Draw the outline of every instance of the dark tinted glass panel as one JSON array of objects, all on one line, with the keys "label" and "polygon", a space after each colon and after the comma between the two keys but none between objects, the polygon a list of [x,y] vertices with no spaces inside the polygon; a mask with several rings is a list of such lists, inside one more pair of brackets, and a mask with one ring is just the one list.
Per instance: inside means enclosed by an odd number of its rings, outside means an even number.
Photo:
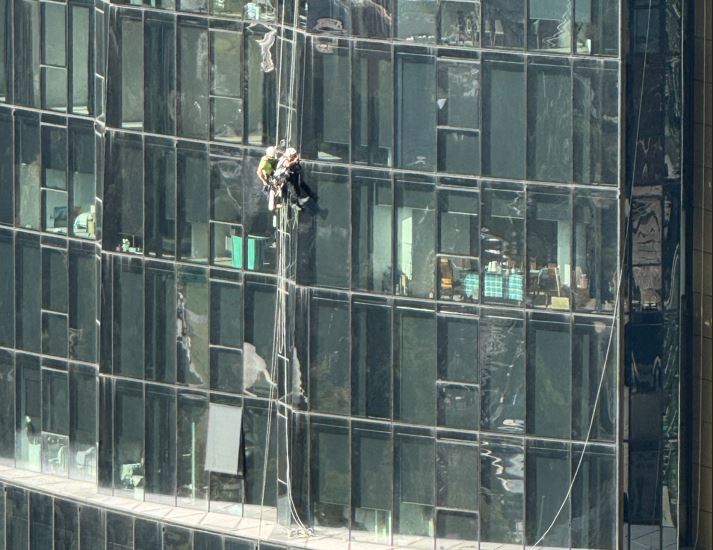
[{"label": "dark tinted glass panel", "polygon": [[130,549],[133,545],[133,519],[129,516],[121,515],[113,513],[106,513],[106,536],[107,550],[123,550]]},{"label": "dark tinted glass panel", "polygon": [[199,263],[207,263],[209,252],[209,228],[208,224],[209,214],[208,182],[209,172],[207,155],[204,147],[187,145],[178,148],[178,178],[177,235],[176,239],[178,256],[183,259]]},{"label": "dark tinted glass panel", "polygon": [[148,132],[171,135],[175,133],[176,121],[176,87],[175,83],[176,71],[175,65],[176,39],[175,22],[173,17],[152,13],[147,15],[144,24],[144,57],[149,70],[145,71],[145,88],[146,92],[144,98],[145,122],[145,128]]},{"label": "dark tinted glass panel", "polygon": [[199,531],[194,531],[193,550],[220,550],[223,548],[222,539],[217,535],[212,534]]},{"label": "dark tinted glass panel", "polygon": [[[144,408],[143,389],[141,384],[133,382],[117,381],[115,388],[114,405],[115,409],[114,420],[114,452],[113,456],[114,470],[114,487],[136,496],[142,495],[143,490],[145,471],[144,466]],[[111,540],[110,534],[113,530],[107,525],[107,536]],[[131,531],[129,527],[129,537]]]},{"label": "dark tinted glass panel", "polygon": [[134,129],[139,129],[143,128],[144,108],[144,33],[141,18],[129,12],[112,11],[110,20],[108,50],[108,79],[109,87],[107,96],[110,100],[107,106],[107,121],[118,127]]},{"label": "dark tinted glass panel", "polygon": [[434,283],[435,239],[436,220],[433,189],[424,185],[416,185],[397,181],[396,194],[396,237],[396,293],[401,295],[428,298],[434,298]]},{"label": "dark tinted glass panel", "polygon": [[77,506],[72,502],[56,499],[54,500],[54,547],[59,549],[68,550],[77,550],[79,547],[79,522]]},{"label": "dark tinted glass panel", "polygon": [[271,144],[275,142],[276,108],[276,81],[275,77],[276,71],[266,71],[270,64],[266,65],[264,70],[262,64],[263,56],[261,43],[269,47],[271,40],[266,30],[258,27],[258,29],[246,31],[247,51],[247,65],[246,72],[248,103],[246,110],[247,120],[247,141],[251,144]]},{"label": "dark tinted glass panel", "polygon": [[541,307],[556,310],[569,310],[571,306],[572,282],[572,232],[571,199],[569,193],[552,192],[528,192],[527,225],[528,289],[528,303],[535,307]]},{"label": "dark tinted glass panel", "polygon": [[362,541],[385,542],[389,541],[391,522],[393,467],[392,463],[393,455],[391,432],[383,432],[355,426],[352,431],[352,469],[353,473],[352,494],[352,539]]},{"label": "dark tinted glass panel", "polygon": [[330,527],[343,527],[349,525],[350,481],[350,475],[349,436],[346,428],[327,426],[317,424],[312,427],[312,462],[311,466],[312,494],[312,504],[315,524]]},{"label": "dark tinted glass panel", "polygon": [[3,39],[0,43],[0,101],[5,102],[10,99],[10,90],[12,86],[12,65],[11,61],[12,57],[12,17],[10,16],[11,10],[10,4],[3,4],[0,8],[0,20],[3,21]]},{"label": "dark tinted glass panel", "polygon": [[53,529],[52,525],[53,515],[53,511],[52,498],[44,494],[29,492],[30,502],[30,524],[29,528],[30,536],[30,543],[28,548],[31,550],[44,550],[52,547],[53,541]]},{"label": "dark tinted glass panel", "polygon": [[310,396],[313,410],[342,414],[348,414],[350,410],[349,349],[349,306],[347,302],[323,299],[313,299],[311,305],[310,388]]},{"label": "dark tinted glass panel", "polygon": [[[616,424],[616,375],[617,343],[616,334],[612,334],[612,329],[608,322],[575,317],[573,336],[572,427],[572,437],[579,439],[589,438],[610,441],[614,439]],[[592,423],[593,412],[595,417]]]},{"label": "dark tinted glass panel", "polygon": [[42,307],[46,310],[50,310],[63,313],[67,313],[67,302],[68,298],[67,293],[68,288],[67,273],[67,254],[64,250],[51,248],[42,248]]},{"label": "dark tinted glass panel", "polygon": [[178,98],[178,132],[180,136],[196,138],[207,138],[209,125],[209,94],[210,70],[208,30],[200,20],[181,18],[178,24],[178,57],[177,76]]},{"label": "dark tinted glass panel", "polygon": [[523,513],[524,503],[524,475],[525,461],[523,444],[516,439],[489,438],[482,441],[480,447],[480,495],[481,541],[516,544],[523,544],[524,521]]},{"label": "dark tinted glass panel", "polygon": [[12,463],[15,455],[15,382],[14,359],[13,354],[4,350],[0,352],[0,459],[7,459],[2,461]]},{"label": "dark tinted glass panel", "polygon": [[590,445],[586,450],[583,458],[581,446],[573,448],[572,457],[572,471],[579,467],[572,491],[571,505],[572,521],[571,542],[573,547],[579,548],[592,547],[614,547],[616,543],[616,490],[614,485],[616,478],[616,465],[614,451],[610,448]]},{"label": "dark tinted glass panel", "polygon": [[69,43],[72,75],[72,98],[71,102],[72,112],[79,114],[91,114],[92,108],[93,90],[92,83],[93,73],[92,68],[93,40],[92,13],[91,8],[82,6],[70,6],[69,9],[72,38]]},{"label": "dark tinted glass panel", "polygon": [[5,490],[5,526],[6,546],[7,550],[27,550],[29,541],[28,538],[28,516],[29,508],[27,495],[24,490],[8,486]]},{"label": "dark tinted glass panel", "polygon": [[163,528],[163,550],[191,550],[192,546],[191,530],[167,526]]},{"label": "dark tinted glass panel", "polygon": [[570,181],[572,176],[572,92],[571,69],[568,63],[549,64],[530,62],[528,69],[527,81],[528,93],[528,118],[527,174],[529,179],[552,181]]},{"label": "dark tinted glass panel", "polygon": [[352,35],[359,36],[375,38],[389,38],[391,35],[393,20],[393,0],[375,0],[374,2],[364,3],[356,3],[352,4]]},{"label": "dark tinted glass panel", "polygon": [[395,319],[395,340],[394,344],[395,356],[395,384],[394,417],[402,421],[418,424],[434,425],[436,408],[436,362],[435,319],[433,315],[425,311],[398,310]]},{"label": "dark tinted glass panel", "polygon": [[570,330],[568,320],[557,317],[531,317],[528,324],[527,399],[527,432],[539,436],[568,437],[570,432],[569,423],[571,407],[571,383],[572,371],[570,359]]},{"label": "dark tinted glass panel", "polygon": [[396,0],[396,37],[410,42],[431,43],[435,43],[436,33],[436,13],[437,7],[434,2],[419,0]]},{"label": "dark tinted glass panel", "polygon": [[103,200],[103,243],[105,249],[134,253],[140,253],[143,245],[143,163],[141,141],[133,136],[114,134],[110,134],[107,146],[107,166],[104,181]]},{"label": "dark tinted glass panel", "polygon": [[480,19],[481,11],[480,2],[462,1],[448,1],[440,3],[440,20],[438,32],[438,44],[475,47],[480,46],[481,35],[480,30],[481,23]]},{"label": "dark tinted glass panel", "polygon": [[15,309],[14,260],[13,234],[8,231],[4,231],[0,230],[0,262],[0,310],[6,313],[0,317],[0,345],[9,347],[13,347],[15,338],[15,317],[14,313]]},{"label": "dark tinted glass panel", "polygon": [[391,389],[392,385],[391,350],[392,315],[390,306],[353,302],[351,325],[352,338],[351,342],[352,356],[351,374],[352,380],[352,414],[356,415],[383,418],[391,418]]},{"label": "dark tinted glass panel", "polygon": [[437,477],[437,504],[441,507],[465,510],[478,510],[478,447],[474,445],[445,441],[439,441],[437,445],[436,465]]},{"label": "dark tinted glass panel", "polygon": [[208,494],[208,473],[205,469],[205,460],[208,414],[208,403],[205,394],[178,393],[177,428],[177,496],[179,506],[185,506],[206,509]]},{"label": "dark tinted glass panel", "polygon": [[143,378],[144,368],[144,271],[142,262],[123,257],[114,257],[114,281],[113,328],[114,332],[113,355],[113,363],[114,373],[139,378]]},{"label": "dark tinted glass panel", "polygon": [[[372,49],[359,45],[353,50],[352,65],[352,159],[353,163],[364,163],[374,166],[390,166],[393,161],[393,67],[390,49]],[[372,7],[375,3],[365,5]]]},{"label": "dark tinted glass panel", "polygon": [[269,368],[272,363],[272,356],[275,313],[275,288],[267,285],[248,283],[245,289],[245,319],[243,353],[244,351],[243,364],[244,373],[243,377],[244,389],[255,393],[266,394],[272,381]]},{"label": "dark tinted glass panel", "polygon": [[70,233],[77,237],[92,239],[96,234],[97,217],[95,202],[96,190],[95,167],[95,138],[93,128],[89,125],[74,123],[70,121],[69,132],[69,185],[71,202],[69,219]]},{"label": "dark tinted glass panel", "polygon": [[394,543],[407,544],[412,535],[430,537],[433,531],[435,496],[435,443],[432,436],[420,436],[396,433],[395,438],[394,507]]},{"label": "dark tinted glass panel", "polygon": [[40,229],[40,142],[39,121],[37,115],[23,114],[15,117],[15,220],[17,226],[30,229]]},{"label": "dark tinted glass panel", "polygon": [[15,55],[13,60],[14,64],[14,103],[34,107],[40,107],[40,41],[41,37],[40,28],[40,6],[38,2],[26,2],[17,1],[13,2],[14,28],[13,37]]},{"label": "dark tinted glass panel", "polygon": [[85,249],[71,243],[69,253],[69,339],[68,346],[70,358],[91,362],[97,360],[97,341],[98,295],[96,291],[98,282],[98,262],[93,248]]},{"label": "dark tinted glass panel", "polygon": [[483,212],[481,230],[482,262],[483,266],[482,287],[482,295],[485,302],[493,303],[520,304],[524,297],[525,271],[525,235],[524,226],[525,208],[524,193],[513,190],[496,189],[494,186],[483,191]]},{"label": "dark tinted glass panel", "polygon": [[[47,432],[64,435],[68,435],[69,431],[69,405],[68,380],[67,373],[50,370],[43,370],[42,373],[42,431]],[[65,449],[63,455],[66,455],[67,450]],[[58,459],[61,458],[58,453]]]},{"label": "dark tinted glass panel", "polygon": [[21,234],[16,236],[15,267],[16,335],[16,344],[18,348],[36,352],[40,352],[41,336],[40,324],[41,318],[40,313],[42,297],[37,288],[37,280],[41,275],[41,259],[39,243],[39,237]]},{"label": "dark tinted glass panel", "polygon": [[104,515],[99,509],[87,507],[81,507],[79,512],[80,514],[80,550],[103,550],[105,546]]},{"label": "dark tinted glass panel", "polygon": [[[563,444],[539,442],[529,442],[527,446],[526,475],[527,496],[526,501],[526,539],[528,544],[541,544],[551,547],[569,547],[569,502],[567,495],[569,484],[569,476],[563,474],[569,470],[569,453]],[[567,501],[564,507],[560,510],[563,501]]]},{"label": "dark tinted glass panel", "polygon": [[615,160],[618,154],[618,72],[615,64],[600,62],[593,64],[586,64],[582,62],[575,62],[573,76],[574,95],[573,100],[573,124],[574,128],[573,149],[574,178],[576,182],[614,184],[618,181],[618,164]]},{"label": "dark tinted glass panel", "polygon": [[437,517],[436,535],[437,539],[437,544],[447,544],[453,540],[470,542],[478,539],[478,515],[474,513],[470,513],[450,510],[439,510]]},{"label": "dark tinted glass panel", "polygon": [[173,258],[176,253],[176,176],[176,153],[172,142],[147,140],[145,147],[144,166],[145,188],[145,244],[146,252],[152,256]]},{"label": "dark tinted glass panel", "polygon": [[[436,112],[435,60],[432,56],[397,53],[396,96],[397,143],[399,147],[397,151],[397,163],[400,167],[422,171],[433,171],[436,167],[436,130],[435,126]],[[408,0],[401,4],[431,4],[435,7],[433,3]]]},{"label": "dark tinted glass panel", "polygon": [[213,61],[212,70],[213,79],[211,88],[212,100],[212,135],[215,140],[237,142],[242,141],[243,131],[243,102],[242,61],[243,34],[238,32],[230,32],[222,30],[211,30],[211,48]]},{"label": "dark tinted glass panel", "polygon": [[144,520],[136,518],[134,525],[134,550],[152,550],[160,548],[160,534],[159,523]]},{"label": "dark tinted glass panel", "polygon": [[17,355],[16,362],[15,381],[16,385],[15,398],[16,449],[15,454],[17,467],[38,471],[40,470],[42,417],[41,402],[37,397],[41,394],[41,382],[39,360],[34,357]]},{"label": "dark tinted glass panel", "polygon": [[175,390],[159,386],[147,385],[146,390],[146,476],[145,487],[147,500],[162,502],[169,504],[175,504],[176,477],[176,399]]},{"label": "dark tinted glass panel", "polygon": [[477,386],[449,383],[438,383],[437,388],[437,420],[439,426],[472,430],[478,429],[479,423],[479,391]]},{"label": "dark tinted glass panel", "polygon": [[511,64],[486,60],[484,78],[483,115],[483,174],[500,177],[523,178],[525,162],[525,107],[526,103],[524,66],[515,60]]},{"label": "dark tinted glass panel", "polygon": [[243,375],[243,358],[241,350],[218,349],[214,348],[210,350],[211,366],[211,389],[213,389],[225,392],[240,393],[242,389]]},{"label": "dark tinted glass panel", "polygon": [[478,379],[478,321],[471,317],[449,317],[443,316],[438,318],[438,379],[456,382],[476,383]]},{"label": "dark tinted glass panel", "polygon": [[481,394],[481,428],[488,431],[519,432],[524,431],[525,405],[525,338],[524,321],[493,316],[481,320],[480,329],[480,370]]},{"label": "dark tinted glass panel", "polygon": [[[13,126],[11,114],[4,112],[0,112],[0,192],[4,198],[0,203],[0,223],[12,225],[14,221],[14,208],[13,151]],[[3,62],[0,58],[0,95],[2,87],[2,66]],[[0,17],[8,7],[4,5],[0,9]],[[2,45],[0,42],[0,49]]]},{"label": "dark tinted glass panel", "polygon": [[306,181],[312,192],[318,196],[316,203],[313,198],[306,204],[306,211],[300,221],[298,244],[298,278],[301,283],[343,288],[349,288],[349,204],[345,197],[348,192],[347,185],[347,176],[335,173],[321,172],[314,171],[308,172]]},{"label": "dark tinted glass panel", "polygon": [[524,0],[484,0],[483,11],[483,46],[495,48],[522,49],[524,45]]},{"label": "dark tinted glass panel", "polygon": [[212,220],[233,223],[240,223],[242,216],[242,197],[241,197],[244,174],[244,166],[240,159],[233,159],[212,157],[210,163],[211,175],[211,207],[210,216]]},{"label": "dark tinted glass panel", "polygon": [[145,305],[146,324],[145,341],[145,371],[147,379],[169,382],[176,382],[176,278],[173,268],[164,264],[152,263],[147,263],[145,271],[145,288],[146,292]]},{"label": "dark tinted glass panel", "polygon": [[209,344],[208,323],[209,303],[207,274],[203,269],[186,267],[178,269],[177,296],[176,300],[177,316],[176,324],[177,350],[177,382],[194,386],[207,387],[209,383],[209,357],[208,348]]},{"label": "dark tinted glass panel", "polygon": [[210,284],[211,314],[211,344],[230,347],[240,347],[242,343],[242,308],[243,297],[242,286],[229,284],[213,280]]},{"label": "dark tinted glass panel", "polygon": [[[267,419],[268,411],[262,404],[245,405],[243,419],[243,433],[245,444],[245,504],[263,504],[274,507],[276,495],[276,454],[277,450],[276,429],[271,429],[269,442],[267,436]],[[266,471],[265,483],[263,486],[263,471]],[[276,422],[273,415],[272,424]],[[345,441],[344,448],[348,445]]]}]

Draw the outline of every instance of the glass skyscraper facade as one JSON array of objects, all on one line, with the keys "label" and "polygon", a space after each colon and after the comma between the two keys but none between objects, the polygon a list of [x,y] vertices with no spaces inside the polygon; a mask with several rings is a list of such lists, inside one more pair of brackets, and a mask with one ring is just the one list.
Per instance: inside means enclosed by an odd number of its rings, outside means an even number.
[{"label": "glass skyscraper facade", "polygon": [[[155,0],[142,2],[1,0],[0,13],[0,483],[4,484],[1,549],[367,549],[684,548],[697,542],[690,399],[698,385],[687,381],[691,309],[690,146],[693,5],[686,0]],[[289,249],[276,243],[276,223],[255,173],[265,146],[296,146],[304,161],[306,181],[317,197],[289,225]]]}]

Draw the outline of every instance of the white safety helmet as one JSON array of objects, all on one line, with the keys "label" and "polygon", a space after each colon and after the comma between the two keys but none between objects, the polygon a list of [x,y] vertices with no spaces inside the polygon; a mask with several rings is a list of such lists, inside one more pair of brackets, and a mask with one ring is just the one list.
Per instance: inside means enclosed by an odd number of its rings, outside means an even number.
[{"label": "white safety helmet", "polygon": [[276,147],[272,146],[268,146],[270,147],[267,147],[265,152],[268,157],[275,157],[277,152]]},{"label": "white safety helmet", "polygon": [[289,158],[293,157],[297,155],[297,150],[291,147],[285,150],[285,156]]}]

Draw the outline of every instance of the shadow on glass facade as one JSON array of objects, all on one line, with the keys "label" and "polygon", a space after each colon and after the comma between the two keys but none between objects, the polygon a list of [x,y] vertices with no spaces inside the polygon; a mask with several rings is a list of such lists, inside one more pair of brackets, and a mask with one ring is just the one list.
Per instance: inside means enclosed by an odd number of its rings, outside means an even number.
[{"label": "shadow on glass facade", "polygon": [[[418,0],[330,1],[164,0],[137,2],[7,0],[0,3],[0,393],[0,460],[8,466],[95,484],[100,494],[242,518],[261,518],[266,508],[285,527],[297,518],[317,534],[357,548],[361,543],[423,548],[556,548],[675,547],[679,536],[678,445],[682,175],[680,74],[682,14],[655,0],[624,6],[609,0]],[[76,504],[13,486],[5,478],[5,540],[9,548],[78,548],[253,549],[255,543]],[[296,244],[288,295],[290,353],[274,367],[279,255],[272,216],[255,174],[263,147],[279,142],[297,147],[305,161],[305,179],[316,196],[291,231]]]}]

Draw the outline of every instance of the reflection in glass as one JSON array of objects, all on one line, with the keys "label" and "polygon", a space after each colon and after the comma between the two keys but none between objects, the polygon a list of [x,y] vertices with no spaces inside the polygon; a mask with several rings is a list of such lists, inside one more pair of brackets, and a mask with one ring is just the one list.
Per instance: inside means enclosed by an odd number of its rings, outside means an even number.
[{"label": "reflection in glass", "polygon": [[573,548],[603,548],[616,546],[616,489],[615,484],[616,476],[616,455],[611,447],[591,445],[586,448],[584,457],[581,456],[582,448],[578,446],[572,446],[572,472],[582,460],[572,491],[571,504],[572,523],[571,542]]},{"label": "reflection in glass", "polygon": [[[436,130],[435,119],[436,97],[435,60],[433,56],[396,52],[396,113],[397,129],[396,138],[398,147],[396,160],[399,167],[422,171],[433,171],[436,167]],[[411,0],[405,0],[405,4],[426,4],[435,6],[435,2],[423,2]]]},{"label": "reflection in glass", "polygon": [[478,465],[479,453],[476,445],[456,441],[440,440],[437,443],[436,467],[437,477],[437,503],[439,507],[462,510],[478,510]]},{"label": "reflection in glass", "polygon": [[10,231],[0,230],[0,258],[4,258],[0,265],[0,311],[4,311],[4,315],[0,316],[0,346],[13,348],[15,340],[15,286],[14,282],[15,260],[15,256],[13,248],[13,235]]},{"label": "reflection in glass", "polygon": [[61,476],[67,476],[68,472],[69,454],[69,397],[68,378],[66,372],[42,369],[42,471],[48,473]]},{"label": "reflection in glass", "polygon": [[41,394],[40,364],[38,358],[22,355],[17,355],[15,369],[15,398],[16,450],[15,455],[17,467],[40,472],[41,462],[42,403],[38,398]]},{"label": "reflection in glass", "polygon": [[496,542],[502,544],[523,544],[524,519],[523,515],[524,499],[524,475],[525,462],[523,445],[520,440],[512,438],[484,438],[480,445],[480,494],[481,542]]},{"label": "reflection in glass", "polygon": [[96,213],[95,198],[96,194],[95,171],[95,151],[94,132],[91,125],[79,122],[69,121],[69,185],[71,201],[69,217],[69,223],[71,230],[71,235],[82,238],[94,239],[96,233]]},{"label": "reflection in glass", "polygon": [[175,505],[176,482],[176,394],[174,389],[157,386],[148,384],[146,388],[146,476],[145,484],[146,499],[171,505]]},{"label": "reflection in glass", "polygon": [[97,289],[99,263],[96,256],[94,247],[89,245],[70,243],[69,252],[69,328],[68,349],[70,358],[90,362],[97,362],[98,310],[98,294],[87,289]]},{"label": "reflection in glass", "polygon": [[[0,112],[0,195],[4,197],[4,201],[0,201],[0,223],[10,225],[14,224],[14,209],[15,205],[14,196],[14,188],[15,184],[14,180],[13,143],[13,121],[12,112],[4,110]],[[3,61],[0,57],[0,97],[2,93],[2,84],[3,80],[2,69]],[[4,6],[0,8],[0,20],[4,17],[3,13],[6,8]],[[0,54],[2,54],[3,43],[0,40]]]},{"label": "reflection in glass", "polygon": [[619,19],[619,3],[602,0],[576,0],[574,15],[577,32],[575,45],[577,53],[588,55],[604,55],[613,56],[617,55],[619,48],[619,35],[618,31]]},{"label": "reflection in glass", "polygon": [[144,266],[139,260],[129,258],[114,256],[113,277],[113,373],[136,378],[143,378],[144,370],[144,340],[145,336],[144,323]]},{"label": "reflection in glass", "polygon": [[434,298],[435,223],[433,188],[428,186],[411,184],[406,182],[397,182],[396,195],[396,229],[397,233],[395,294],[427,298]]},{"label": "reflection in glass", "polygon": [[204,394],[179,392],[178,398],[177,423],[177,494],[179,506],[197,507],[203,509],[207,508],[208,488],[208,473],[205,469],[205,459],[208,413],[208,402]]},{"label": "reflection in glass", "polygon": [[242,199],[241,195],[243,183],[243,164],[240,158],[232,158],[210,157],[211,207],[210,214],[211,220],[230,223],[240,223],[242,216]]},{"label": "reflection in glass", "polygon": [[411,434],[405,431],[400,433],[397,427],[394,439],[395,452],[394,493],[394,544],[409,544],[413,540],[413,535],[431,538],[434,528],[435,480],[435,445],[432,433]]},{"label": "reflection in glass", "polygon": [[145,130],[154,133],[171,135],[175,133],[176,121],[176,99],[177,95],[175,86],[176,70],[175,63],[176,53],[176,42],[175,19],[171,16],[153,12],[146,12],[144,24],[144,60],[151,69],[145,73],[145,83],[146,93],[144,97],[145,121]]},{"label": "reflection in glass", "polygon": [[174,383],[176,378],[176,278],[173,266],[150,262],[146,262],[145,267],[145,308],[146,330],[145,339],[146,351],[144,368],[146,379]]},{"label": "reflection in glass", "polygon": [[107,105],[107,121],[121,128],[142,129],[144,116],[144,34],[141,18],[128,11],[111,11],[110,30],[110,37],[108,51],[108,80],[109,84],[108,97],[113,99]]},{"label": "reflection in glass", "polygon": [[209,304],[208,279],[206,271],[199,268],[179,267],[177,275],[176,321],[177,369],[177,382],[184,384],[200,387],[208,387],[209,381],[209,336],[208,332]]},{"label": "reflection in glass", "polygon": [[396,37],[410,42],[434,44],[436,36],[436,15],[437,3],[427,0],[396,0],[397,4],[396,9]]},{"label": "reflection in glass", "polygon": [[327,527],[345,527],[349,525],[350,493],[350,469],[349,440],[348,429],[337,426],[322,425],[314,423],[312,427],[311,454],[311,474],[312,512],[315,525]]},{"label": "reflection in glass", "polygon": [[161,140],[155,140],[147,137],[145,141],[144,157],[145,199],[145,246],[147,254],[152,256],[173,258],[176,252],[176,151],[172,142]]},{"label": "reflection in glass", "polygon": [[15,54],[13,58],[14,67],[13,98],[14,103],[33,107],[40,107],[40,68],[41,56],[40,43],[42,35],[40,31],[40,2],[12,2],[14,21],[14,32],[10,33],[13,38],[13,50]]},{"label": "reflection in glass", "polygon": [[[524,0],[483,0],[483,46],[494,48],[522,49],[524,45]],[[539,0],[545,2],[550,0]]]},{"label": "reflection in glass", "polygon": [[15,250],[15,302],[16,306],[15,321],[15,335],[17,348],[40,353],[41,341],[40,321],[41,317],[42,296],[37,287],[37,278],[42,268],[38,236],[20,233],[16,235]]},{"label": "reflection in glass", "polygon": [[77,550],[79,542],[79,522],[78,509],[77,505],[70,501],[54,499],[54,548],[64,548],[68,550]]},{"label": "reflection in glass", "polygon": [[39,119],[36,114],[23,114],[17,113],[15,117],[15,157],[16,179],[15,199],[16,225],[28,229],[40,229],[40,134]]},{"label": "reflection in glass", "polygon": [[245,393],[252,394],[266,395],[269,391],[270,386],[274,384],[269,369],[272,360],[273,338],[275,318],[275,287],[262,284],[257,284],[250,282],[245,286],[245,316],[243,352],[243,386]]},{"label": "reflection in glass", "polygon": [[528,50],[535,50],[562,53],[567,53],[571,52],[572,32],[572,0],[528,0]]},{"label": "reflection in glass", "polygon": [[391,35],[393,23],[393,0],[374,0],[366,2],[353,2],[351,14],[352,24],[352,35],[370,38],[379,38],[388,39]]},{"label": "reflection in glass", "polygon": [[70,365],[69,376],[69,428],[70,444],[68,461],[70,478],[96,482],[98,425],[97,412],[97,374],[95,369],[86,366]]},{"label": "reflection in glass", "polygon": [[480,0],[473,1],[445,1],[440,3],[440,18],[438,44],[466,47],[480,47],[480,15],[481,11]]},{"label": "reflection in glass", "polygon": [[207,26],[207,21],[179,18],[177,51],[178,55],[177,77],[178,89],[178,116],[177,131],[180,136],[207,139],[209,124],[209,104],[208,100],[210,76],[209,43]]},{"label": "reflection in glass", "polygon": [[92,111],[92,104],[93,88],[92,84],[93,74],[91,63],[92,57],[94,37],[91,26],[92,12],[91,8],[83,6],[70,5],[70,23],[72,31],[72,37],[69,42],[72,77],[71,83],[72,87],[71,109],[74,114],[90,115]]},{"label": "reflection in glass", "polygon": [[[266,47],[274,36],[259,27],[255,29],[246,30],[247,52],[247,66],[246,70],[247,90],[246,127],[248,144],[265,145],[275,143],[276,116],[275,112],[276,96],[276,71],[263,72],[262,65],[263,43]],[[268,51],[272,60],[275,56],[277,49],[273,46]]]},{"label": "reflection in glass", "polygon": [[176,243],[178,258],[199,263],[207,263],[209,255],[209,188],[207,184],[209,176],[208,160],[205,147],[200,145],[183,143],[178,148],[177,178],[178,183],[177,198],[177,230]]},{"label": "reflection in glass", "polygon": [[523,320],[492,316],[481,320],[480,329],[480,380],[482,389],[481,396],[481,430],[521,433],[525,427],[525,333]]}]

